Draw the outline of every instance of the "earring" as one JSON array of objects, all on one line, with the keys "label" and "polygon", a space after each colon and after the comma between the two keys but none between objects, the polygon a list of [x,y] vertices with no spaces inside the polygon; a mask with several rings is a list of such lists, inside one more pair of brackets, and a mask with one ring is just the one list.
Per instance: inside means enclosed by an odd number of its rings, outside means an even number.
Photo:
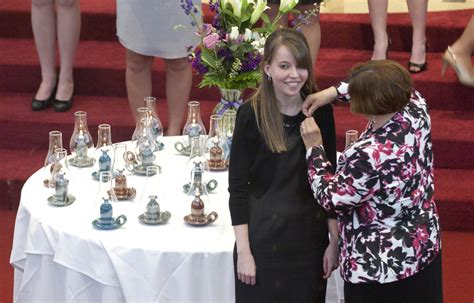
[{"label": "earring", "polygon": [[370,119],[370,122],[372,126],[376,123],[376,119],[375,115],[372,115]]},{"label": "earring", "polygon": [[267,77],[268,81],[272,81],[272,78],[268,73]]}]

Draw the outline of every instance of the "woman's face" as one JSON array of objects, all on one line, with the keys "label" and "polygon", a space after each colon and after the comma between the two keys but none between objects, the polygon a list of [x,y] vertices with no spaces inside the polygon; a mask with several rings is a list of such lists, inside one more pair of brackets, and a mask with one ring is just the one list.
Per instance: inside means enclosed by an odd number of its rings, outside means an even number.
[{"label": "woman's face", "polygon": [[277,48],[277,49],[271,63],[264,66],[264,70],[267,76],[271,77],[277,99],[283,100],[287,97],[293,97],[299,95],[302,88],[308,78],[308,69],[297,67],[296,61],[290,50],[286,46],[282,45]]}]

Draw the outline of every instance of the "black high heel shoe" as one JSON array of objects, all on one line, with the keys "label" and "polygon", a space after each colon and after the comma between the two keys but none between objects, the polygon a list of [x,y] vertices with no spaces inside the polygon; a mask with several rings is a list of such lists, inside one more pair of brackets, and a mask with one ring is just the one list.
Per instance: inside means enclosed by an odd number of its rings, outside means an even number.
[{"label": "black high heel shoe", "polygon": [[31,103],[31,107],[33,111],[41,111],[47,109],[53,102],[57,87],[55,86],[52,91],[50,95],[47,99],[43,100],[38,100],[40,99],[33,98]]},{"label": "black high heel shoe", "polygon": [[[425,62],[423,63],[415,63],[411,61],[408,62],[408,71],[413,74],[420,73],[426,70],[427,68],[427,60],[428,44],[429,43],[425,42]],[[413,70],[412,68],[417,68],[417,70]]]},{"label": "black high heel shoe", "polygon": [[[427,68],[427,61],[424,61],[426,62],[420,64],[414,63],[410,61],[409,60],[408,67],[409,72],[413,74],[420,73],[426,70]],[[410,68],[417,68],[417,70],[414,70]]]},{"label": "black high heel shoe", "polygon": [[71,97],[67,100],[62,100],[54,99],[53,107],[55,112],[64,112],[69,110],[72,106],[73,97],[74,91],[72,91]]}]

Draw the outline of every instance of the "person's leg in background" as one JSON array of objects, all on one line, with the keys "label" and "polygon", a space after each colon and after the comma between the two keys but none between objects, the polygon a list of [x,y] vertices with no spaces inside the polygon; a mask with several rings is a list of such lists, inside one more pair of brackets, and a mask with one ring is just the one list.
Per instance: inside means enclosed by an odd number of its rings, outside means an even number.
[{"label": "person's leg in background", "polygon": [[[310,49],[311,57],[314,66],[316,65],[320,47],[321,41],[321,31],[319,19],[319,12],[317,16],[313,16],[309,19],[309,23],[302,26],[301,29],[308,43]],[[303,4],[305,5],[300,5],[296,8],[302,13],[311,10],[315,8],[315,6],[310,4]]]},{"label": "person's leg in background", "polygon": [[409,67],[409,71],[414,73],[423,71],[426,67],[426,30],[427,10],[428,0],[407,0],[407,4],[410,16],[412,23],[412,45],[410,61]]},{"label": "person's leg in background", "polygon": [[472,65],[471,57],[474,49],[474,16],[472,16],[468,24],[460,37],[444,52],[443,57],[444,62],[443,69],[443,75],[446,68],[447,64],[450,64],[456,72],[460,82],[465,85],[469,86],[474,87],[474,69]]},{"label": "person's leg in background", "polygon": [[130,109],[135,119],[137,115],[137,108],[144,106],[144,98],[152,95],[152,68],[154,57],[139,54],[127,49],[126,56],[126,85],[128,98]]},{"label": "person's leg in background", "polygon": [[374,46],[372,55],[371,60],[378,60],[387,59],[388,50],[389,44],[389,38],[387,32],[387,18],[388,0],[368,0],[368,4],[369,12],[374,39]]},{"label": "person's leg in background", "polygon": [[41,82],[32,104],[33,110],[40,110],[47,107],[47,103],[37,103],[46,101],[51,96],[56,85],[57,77],[55,67],[55,52],[56,30],[56,17],[54,7],[54,0],[32,0],[31,14],[32,30],[41,68]]},{"label": "person's leg in background", "polygon": [[[57,18],[57,30],[60,59],[60,69],[57,87],[56,97],[55,110],[62,111],[69,109],[70,105],[69,103],[72,99],[74,89],[73,70],[74,60],[79,42],[81,23],[81,17],[79,0],[56,0]],[[57,102],[62,102],[66,104],[57,104]]]},{"label": "person's leg in background", "polygon": [[167,129],[165,134],[169,136],[180,135],[182,130],[182,125],[184,114],[186,110],[186,106],[188,102],[192,84],[192,68],[187,58],[180,58],[176,59],[164,59],[166,67],[166,97],[168,105],[168,116],[169,120]]}]

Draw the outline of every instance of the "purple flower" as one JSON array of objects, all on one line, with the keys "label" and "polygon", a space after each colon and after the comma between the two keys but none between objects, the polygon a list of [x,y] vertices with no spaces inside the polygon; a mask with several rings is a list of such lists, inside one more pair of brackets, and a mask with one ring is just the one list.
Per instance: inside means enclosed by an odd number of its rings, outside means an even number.
[{"label": "purple flower", "polygon": [[208,68],[202,63],[201,56],[201,50],[199,49],[198,48],[195,52],[195,56],[193,61],[192,62],[192,67],[196,70],[197,70],[199,74],[204,74],[208,72]]},{"label": "purple flower", "polygon": [[217,12],[219,7],[219,2],[217,1],[213,2],[215,1],[211,0],[209,2],[210,8],[212,12]]},{"label": "purple flower", "polygon": [[219,49],[217,52],[218,57],[222,58],[222,57],[227,61],[233,61],[234,58],[232,52],[226,46],[225,48]]},{"label": "purple flower", "polygon": [[186,15],[190,15],[192,11],[196,9],[193,3],[193,0],[181,0],[181,6],[184,10]]},{"label": "purple flower", "polygon": [[257,70],[261,61],[261,57],[260,53],[258,53],[254,54],[250,52],[245,56],[248,57],[244,60],[242,62],[241,72],[246,72],[253,71]]},{"label": "purple flower", "polygon": [[219,30],[220,28],[221,30],[222,25],[220,20],[220,16],[217,12],[213,19],[212,24],[213,27]]},{"label": "purple flower", "polygon": [[212,25],[208,24],[209,23],[205,23],[201,25],[201,33],[199,33],[203,36],[207,36],[211,33],[213,29]]},{"label": "purple flower", "polygon": [[203,38],[203,43],[206,48],[210,49],[214,49],[217,43],[220,42],[220,39],[218,34],[217,33],[213,33]]}]

